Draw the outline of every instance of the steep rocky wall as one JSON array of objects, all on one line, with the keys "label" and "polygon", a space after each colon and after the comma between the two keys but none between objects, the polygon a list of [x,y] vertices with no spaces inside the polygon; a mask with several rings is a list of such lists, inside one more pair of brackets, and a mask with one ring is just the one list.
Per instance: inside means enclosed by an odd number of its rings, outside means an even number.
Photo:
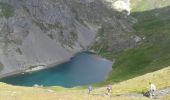
[{"label": "steep rocky wall", "polygon": [[[50,64],[59,63],[67,60],[71,57],[76,53],[79,52],[85,48],[94,40],[95,34],[94,28],[89,29],[89,27],[85,26],[80,23],[74,18],[73,14],[68,7],[62,0],[54,2],[51,0],[1,0],[1,9],[5,9],[6,16],[1,10],[0,27],[1,27],[0,38],[1,43],[0,44],[0,61],[4,67],[0,74],[2,74],[11,72],[25,69],[34,66],[42,65],[46,66]],[[7,11],[11,11],[8,14]]]},{"label": "steep rocky wall", "polygon": [[[96,33],[99,33],[98,29],[106,25],[113,26],[115,30],[110,35],[115,38],[117,38],[116,34],[121,37],[119,34],[123,34],[124,35],[122,39],[131,40],[124,30],[124,29],[128,30],[132,28],[126,27],[130,22],[125,20],[130,18],[121,17],[123,18],[118,18],[118,15],[125,16],[115,11],[110,7],[109,8],[110,2],[103,0],[0,0],[0,63],[3,68],[0,73],[0,75],[13,72],[18,71],[24,70],[31,67],[40,65],[47,66],[51,64],[58,64],[64,61],[68,60],[76,53],[86,49],[90,45],[95,41]],[[119,39],[112,41],[112,37],[108,40],[112,42],[119,41]],[[117,45],[123,45],[126,41],[120,43]],[[128,48],[130,44],[124,48]],[[117,44],[116,46],[111,48],[116,48]]]}]

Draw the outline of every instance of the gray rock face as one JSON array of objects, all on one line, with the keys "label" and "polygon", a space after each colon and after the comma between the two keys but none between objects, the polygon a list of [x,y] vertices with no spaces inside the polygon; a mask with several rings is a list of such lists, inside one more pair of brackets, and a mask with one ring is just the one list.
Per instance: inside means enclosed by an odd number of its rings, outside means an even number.
[{"label": "gray rock face", "polygon": [[[95,32],[94,28],[89,29],[88,27],[81,24],[74,18],[73,13],[63,0],[53,1],[55,0],[1,0],[1,9],[7,9],[5,10],[13,9],[8,13],[13,13],[11,16],[7,17],[1,11],[2,15],[0,18],[0,25],[1,29],[0,38],[1,43],[0,44],[0,61],[4,67],[0,74],[0,75],[12,72],[26,69],[32,66],[44,65],[45,66],[56,63],[60,63],[67,60],[71,57],[76,53],[79,52],[85,48],[94,40],[95,36]],[[7,8],[10,4],[11,8]]]},{"label": "gray rock face", "polygon": [[[116,12],[111,8],[109,8],[107,2],[104,0],[0,0],[0,62],[1,66],[0,76],[17,71],[22,71],[27,69],[31,67],[35,67],[40,65],[47,66],[53,64],[58,64],[65,61],[69,60],[74,54],[79,52],[87,48],[91,43],[95,41],[96,34],[98,30],[104,23],[108,23],[111,19],[114,25],[117,27],[122,23],[122,28],[115,32],[118,34],[124,32],[121,29],[126,27],[121,20],[116,20],[115,18]],[[122,44],[125,42],[127,41],[123,41]],[[118,24],[114,24],[115,23],[120,23]],[[131,39],[125,37],[127,39]],[[3,68],[1,67],[3,64]]]}]

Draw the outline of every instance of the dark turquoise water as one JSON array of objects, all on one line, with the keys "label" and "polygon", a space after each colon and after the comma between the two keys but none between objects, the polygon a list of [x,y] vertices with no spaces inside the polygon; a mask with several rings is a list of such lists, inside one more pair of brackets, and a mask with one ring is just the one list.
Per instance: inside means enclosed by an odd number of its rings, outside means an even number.
[{"label": "dark turquoise water", "polygon": [[85,85],[99,82],[103,81],[107,78],[108,74],[112,69],[112,62],[109,61],[95,56],[95,55],[88,53],[82,53],[78,54],[74,57],[68,62],[54,67],[52,68],[47,69],[31,73],[21,74],[0,79],[1,82],[5,82],[10,84],[24,86],[32,86],[35,84],[46,86],[56,86],[71,87]]}]

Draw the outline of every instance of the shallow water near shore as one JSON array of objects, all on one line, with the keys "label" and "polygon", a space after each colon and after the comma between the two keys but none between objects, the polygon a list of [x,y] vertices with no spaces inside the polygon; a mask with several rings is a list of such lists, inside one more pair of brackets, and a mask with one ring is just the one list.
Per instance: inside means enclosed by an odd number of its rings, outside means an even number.
[{"label": "shallow water near shore", "polygon": [[69,88],[72,87],[77,86],[86,85],[94,83],[102,82],[102,81],[106,80],[109,73],[112,69],[112,62],[111,62],[107,60],[96,56],[96,55],[89,53],[81,53],[79,54],[78,54],[74,57],[68,62],[56,66],[48,69],[42,70],[36,72],[21,74],[11,76],[0,79],[0,82],[4,82],[10,84],[22,86],[32,86],[36,84],[46,86],[61,86]]}]

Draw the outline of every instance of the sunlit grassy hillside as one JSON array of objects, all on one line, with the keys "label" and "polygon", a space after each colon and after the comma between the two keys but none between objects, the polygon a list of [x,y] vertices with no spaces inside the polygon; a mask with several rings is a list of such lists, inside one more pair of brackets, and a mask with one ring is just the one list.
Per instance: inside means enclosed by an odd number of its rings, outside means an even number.
[{"label": "sunlit grassy hillside", "polygon": [[[138,20],[133,26],[133,34],[143,38],[143,41],[137,47],[118,53],[114,54],[113,52],[103,52],[103,56],[108,58],[112,60],[116,59],[113,67],[113,71],[111,72],[107,81],[98,85],[94,90],[91,95],[87,95],[87,90],[83,87],[79,87],[68,89],[60,87],[48,87],[44,88],[28,87],[23,87],[13,86],[2,83],[0,83],[0,100],[149,100],[149,98],[141,97],[133,97],[126,95],[126,96],[121,94],[138,93],[140,94],[148,90],[149,82],[153,82],[159,89],[168,88],[170,87],[170,66],[170,50],[170,13],[169,15],[170,9],[170,0],[131,0],[133,8],[131,15],[134,18]],[[105,96],[106,90],[105,86],[109,84],[113,84],[113,89],[112,96],[110,97],[106,95]],[[159,99],[161,100],[170,100],[170,94],[164,96]]]},{"label": "sunlit grassy hillside", "polygon": [[157,8],[162,8],[170,5],[170,0],[131,0],[132,6],[132,11],[135,12],[141,12],[151,10]]},{"label": "sunlit grassy hillside", "polygon": [[[60,87],[49,87],[43,88],[29,87],[25,87],[13,86],[2,83],[0,83],[0,100],[149,100],[149,98],[143,97],[132,97],[127,95],[123,95],[121,94],[136,93],[141,93],[142,91],[146,91],[148,88],[148,82],[150,81],[154,82],[159,89],[163,88],[168,87],[170,86],[170,77],[166,77],[166,76],[170,76],[170,67],[168,67],[161,70],[138,77],[132,79],[113,85],[113,92],[111,97],[105,95],[106,91],[106,89],[105,87],[95,88],[91,95],[87,94],[87,89],[84,89],[80,87],[68,89]],[[168,100],[170,98],[168,95],[160,98],[160,99],[167,98],[164,100]]]},{"label": "sunlit grassy hillside", "polygon": [[[137,19],[137,21],[133,26],[133,34],[137,35],[143,39],[141,43],[137,46],[134,48],[115,54],[112,52],[104,52],[104,56],[111,59],[116,59],[115,63],[113,67],[114,70],[110,73],[110,76],[106,83],[107,84],[112,83],[119,82],[133,78],[147,73],[162,69],[163,68],[170,65],[170,45],[169,47],[170,41],[170,15],[169,13],[170,9],[168,0],[160,0],[161,1],[167,1],[163,3],[165,7],[166,4],[167,7],[160,8],[151,10],[149,8],[145,11],[141,12],[137,11],[137,9],[138,8],[134,8],[136,11],[132,12],[131,16]],[[136,6],[139,8],[144,5],[141,4],[141,5]],[[140,0],[140,1],[143,2],[147,0],[145,0]],[[140,2],[139,1],[135,1],[133,2]],[[158,2],[159,0],[154,0]],[[135,4],[139,4],[141,3],[137,3]]]}]

